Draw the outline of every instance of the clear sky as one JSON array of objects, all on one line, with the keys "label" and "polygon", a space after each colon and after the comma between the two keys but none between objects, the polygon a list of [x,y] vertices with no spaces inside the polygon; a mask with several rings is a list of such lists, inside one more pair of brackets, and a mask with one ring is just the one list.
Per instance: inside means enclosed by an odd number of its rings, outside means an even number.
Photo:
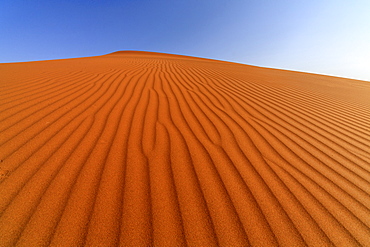
[{"label": "clear sky", "polygon": [[364,0],[177,0],[9,0],[0,0],[0,62],[17,62],[101,55],[120,50],[137,50],[162,52],[203,57],[237,62],[253,65],[333,75],[370,81],[370,0]]}]

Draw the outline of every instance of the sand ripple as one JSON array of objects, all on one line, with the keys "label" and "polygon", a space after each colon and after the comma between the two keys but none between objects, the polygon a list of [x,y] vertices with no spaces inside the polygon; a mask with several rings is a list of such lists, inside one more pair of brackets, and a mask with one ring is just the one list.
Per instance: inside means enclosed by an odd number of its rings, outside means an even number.
[{"label": "sand ripple", "polygon": [[164,54],[140,52],[119,52],[97,57],[0,65],[0,246],[280,246],[370,246],[370,83],[366,82],[318,75],[261,68],[219,61]]}]

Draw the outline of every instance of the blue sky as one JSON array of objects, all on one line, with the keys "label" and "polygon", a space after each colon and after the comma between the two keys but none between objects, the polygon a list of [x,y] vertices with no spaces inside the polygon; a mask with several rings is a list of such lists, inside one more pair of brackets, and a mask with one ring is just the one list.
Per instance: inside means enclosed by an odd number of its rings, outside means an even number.
[{"label": "blue sky", "polygon": [[370,81],[370,0],[312,0],[308,1],[292,0],[109,0],[32,0],[0,0],[0,62],[16,62],[102,55],[119,50],[137,50],[162,52],[204,57],[253,65],[333,75]]}]

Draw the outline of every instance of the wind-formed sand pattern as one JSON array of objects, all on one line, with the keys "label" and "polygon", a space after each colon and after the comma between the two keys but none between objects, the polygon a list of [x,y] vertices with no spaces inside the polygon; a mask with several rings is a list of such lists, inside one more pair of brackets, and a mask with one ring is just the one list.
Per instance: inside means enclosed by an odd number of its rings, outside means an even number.
[{"label": "wind-formed sand pattern", "polygon": [[279,246],[370,246],[370,82],[255,67],[227,62],[165,54],[141,52],[118,52],[103,56],[74,59],[6,64],[0,64],[0,246]]}]

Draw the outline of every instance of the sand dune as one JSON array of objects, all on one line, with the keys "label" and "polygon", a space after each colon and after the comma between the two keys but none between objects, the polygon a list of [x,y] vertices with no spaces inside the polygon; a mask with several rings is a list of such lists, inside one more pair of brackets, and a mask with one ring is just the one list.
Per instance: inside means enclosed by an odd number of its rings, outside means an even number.
[{"label": "sand dune", "polygon": [[140,52],[117,52],[95,57],[35,62],[0,64],[0,246],[279,246],[370,246],[370,82],[256,67],[220,61],[167,54]]}]

